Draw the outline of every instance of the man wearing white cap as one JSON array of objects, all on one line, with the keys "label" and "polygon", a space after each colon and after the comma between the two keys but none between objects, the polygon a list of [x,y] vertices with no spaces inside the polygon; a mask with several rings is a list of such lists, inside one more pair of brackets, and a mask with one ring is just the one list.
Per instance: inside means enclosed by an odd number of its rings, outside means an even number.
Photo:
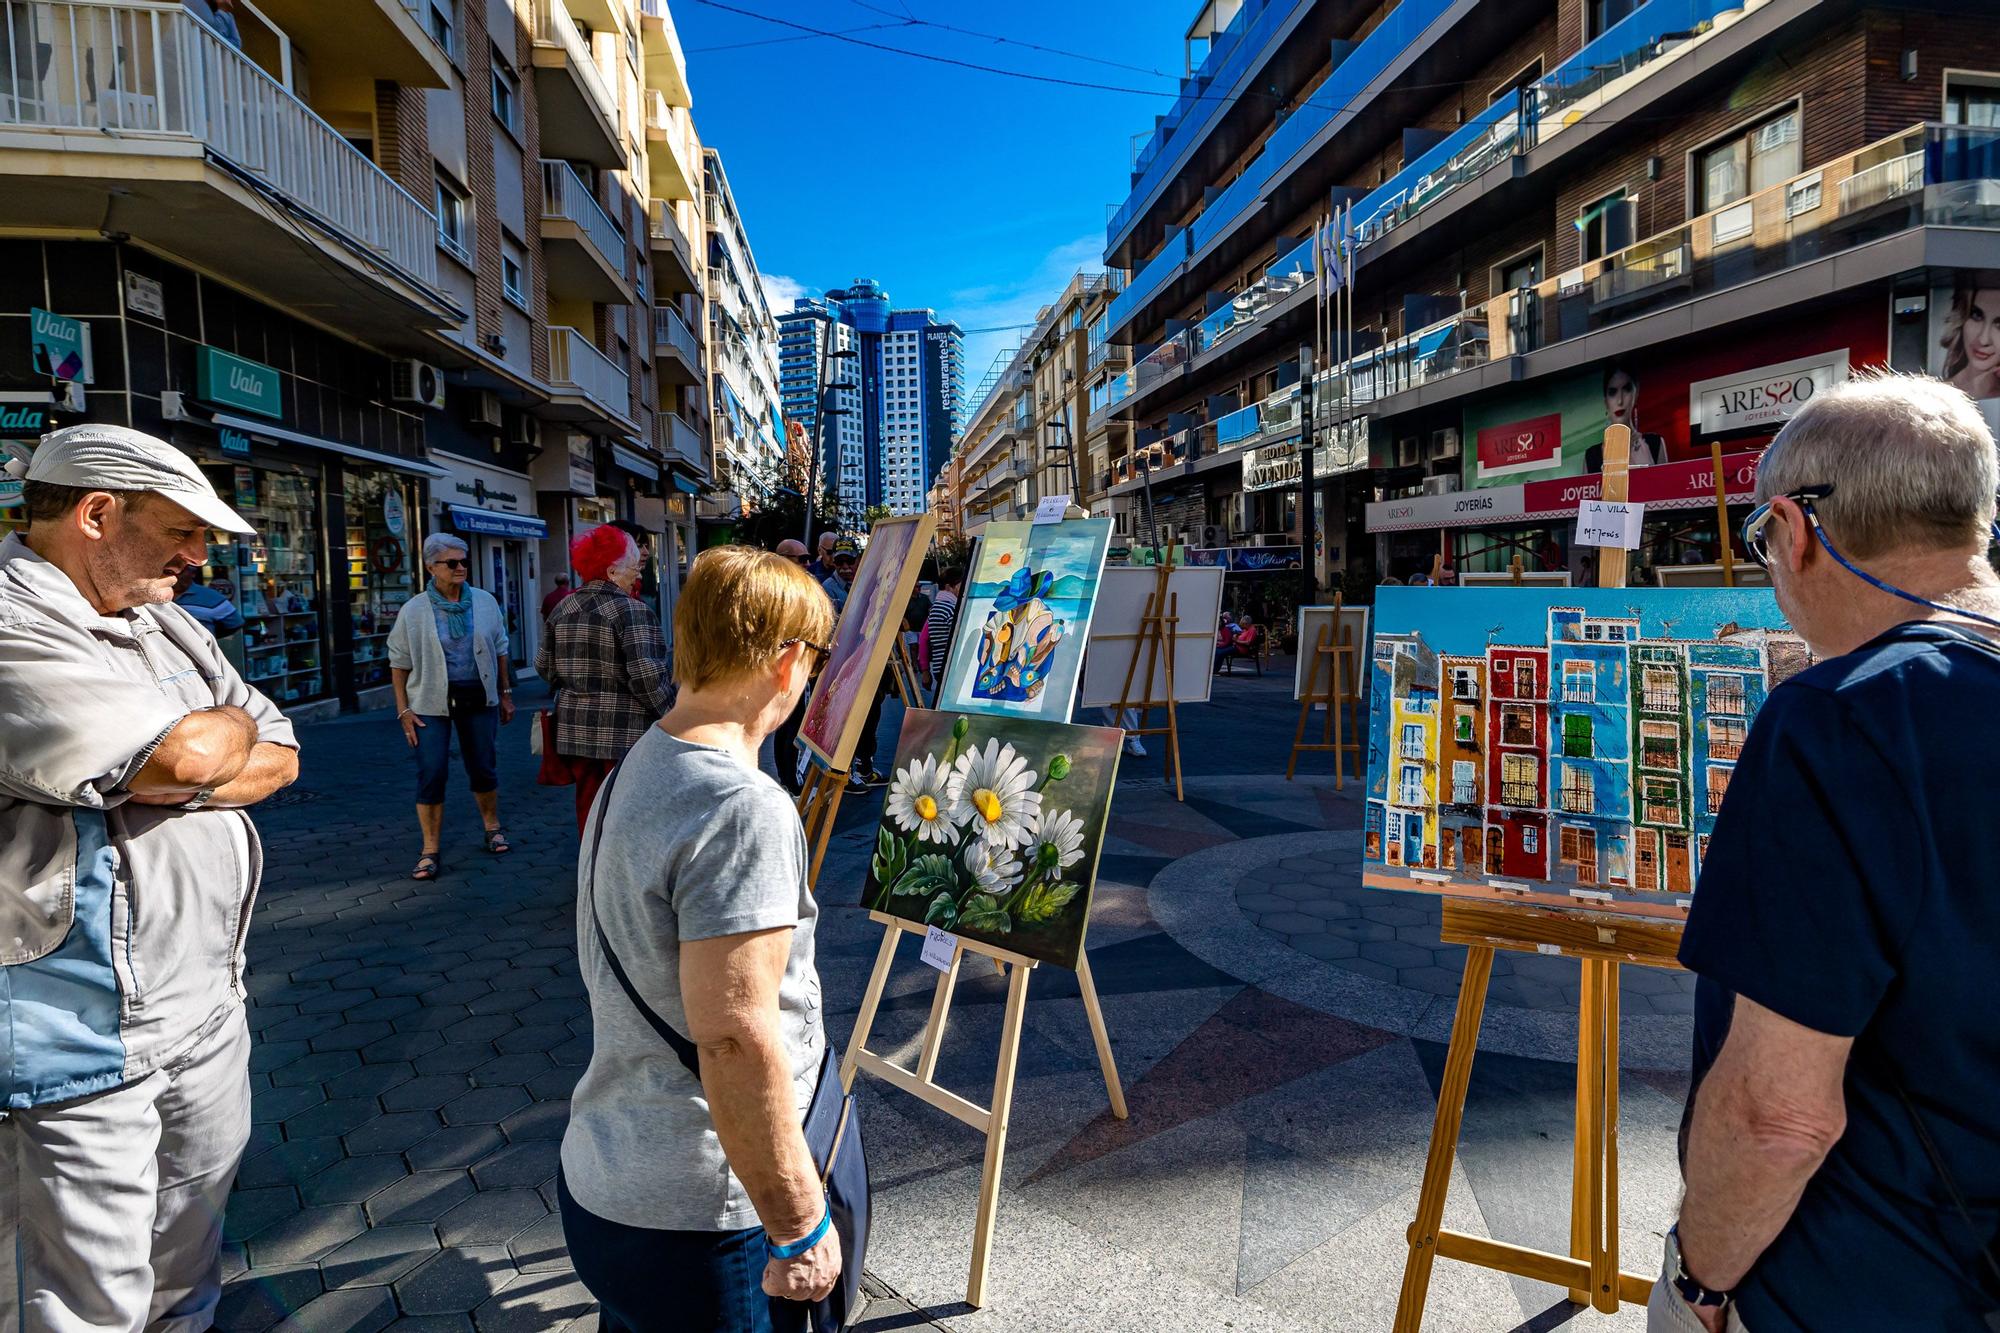
[{"label": "man wearing white cap", "polygon": [[250,1110],[241,951],[261,864],[258,838],[244,810],[297,777],[296,741],[290,724],[268,699],[246,685],[205,630],[171,601],[179,573],[206,560],[207,528],[252,532],[180,450],[123,426],[81,425],[44,436],[30,462],[12,461],[6,471],[22,481],[28,531],[0,540],[0,1250],[0,1325],[52,1329],[205,1330],[220,1298],[220,1217],[248,1137]]}]

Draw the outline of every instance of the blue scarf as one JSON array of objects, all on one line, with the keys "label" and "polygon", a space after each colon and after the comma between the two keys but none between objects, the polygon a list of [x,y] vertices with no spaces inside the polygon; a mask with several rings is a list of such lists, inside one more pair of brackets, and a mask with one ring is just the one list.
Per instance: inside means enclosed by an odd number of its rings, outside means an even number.
[{"label": "blue scarf", "polygon": [[462,638],[469,632],[472,606],[469,596],[462,589],[460,599],[456,602],[444,598],[433,585],[425,591],[434,608],[443,613],[448,637],[454,639]]}]

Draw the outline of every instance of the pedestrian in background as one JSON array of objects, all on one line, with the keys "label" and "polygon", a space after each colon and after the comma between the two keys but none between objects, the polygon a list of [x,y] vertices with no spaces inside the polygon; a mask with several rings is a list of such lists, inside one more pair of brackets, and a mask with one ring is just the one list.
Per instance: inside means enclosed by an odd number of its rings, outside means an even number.
[{"label": "pedestrian in background", "polygon": [[841,539],[838,534],[832,531],[823,531],[816,540],[817,555],[807,566],[808,572],[812,574],[816,581],[822,582],[834,574],[833,554]]},{"label": "pedestrian in background", "polygon": [[[772,734],[773,765],[778,772],[781,783],[795,796],[801,792],[803,785],[800,775],[802,757],[796,742],[811,688],[809,684],[790,713]],[[809,572],[810,561],[807,547],[797,539],[787,539],[777,544],[776,555]]]},{"label": "pedestrian in background", "polygon": [[[678,601],[675,623],[680,692],[672,711],[633,746],[588,829],[578,875],[578,955],[590,998],[595,1044],[571,1101],[557,1184],[565,1237],[579,1278],[601,1305],[605,1327],[635,1332],[804,1333],[809,1302],[830,1292],[843,1266],[840,1241],[800,1123],[816,1087],[826,1043],[814,949],[817,906],[806,884],[806,842],[790,798],[757,767],[761,743],[794,708],[831,637],[833,618],[825,597],[798,565],[771,553],[724,546],[696,559]],[[683,1039],[692,1072],[655,1023]]]},{"label": "pedestrian in background", "polygon": [[42,1329],[204,1329],[214,1323],[221,1292],[220,1246],[223,1210],[249,1137],[251,1113],[242,957],[262,852],[246,809],[292,782],[298,773],[294,729],[271,701],[245,683],[209,634],[171,601],[178,573],[207,559],[207,529],[251,534],[185,454],[163,441],[119,426],[80,425],[53,432],[10,474],[22,479],[27,531],[0,540],[0,882],[0,1029],[7,1033],[0,1084],[0,1214],[12,1236],[0,1312],[8,1326]]},{"label": "pedestrian in background", "polygon": [[193,617],[219,639],[241,631],[245,621],[233,601],[206,586],[199,566],[191,564],[182,569],[175,583],[174,603]]},{"label": "pedestrian in background", "polygon": [[964,568],[949,564],[939,571],[938,588],[926,620],[920,652],[920,664],[929,674],[929,682],[933,688],[941,687],[951,641],[955,628],[965,575]]},{"label": "pedestrian in background", "polygon": [[830,557],[831,573],[822,580],[822,587],[833,602],[836,613],[843,610],[858,567],[859,549],[852,542],[840,541],[833,546]]},{"label": "pedestrian in background", "polygon": [[415,756],[418,775],[416,809],[423,842],[411,879],[433,881],[442,873],[442,826],[452,733],[456,730],[462,761],[482,821],[486,851],[497,856],[511,852],[498,811],[497,727],[512,720],[514,710],[508,636],[503,612],[491,594],[468,584],[469,548],[462,538],[437,532],[426,539],[422,549],[430,582],[424,594],[403,603],[386,642],[401,731]]},{"label": "pedestrian in background", "polygon": [[2000,1215],[2000,1037],[1989,1008],[2000,961],[2000,908],[1990,816],[1993,753],[2000,749],[2000,581],[1986,560],[1995,516],[1996,444],[1975,403],[1954,387],[1921,377],[1867,376],[1822,391],[1796,413],[1762,457],[1743,544],[1769,571],[1779,607],[1820,661],[1772,689],[1744,741],[1704,859],[1679,958],[1697,976],[1694,1081],[1684,1149],[1685,1194],[1650,1306],[1651,1330],[1980,1330],[1995,1327],[2000,1293],[1994,1238]]},{"label": "pedestrian in background", "polygon": [[542,618],[545,623],[558,604],[572,593],[571,576],[566,572],[559,572],[554,576],[552,589],[542,598],[540,609]]},{"label": "pedestrian in background", "polygon": [[555,749],[576,776],[575,813],[580,834],[607,772],[667,709],[673,698],[670,666],[658,617],[651,607],[631,594],[640,576],[642,554],[627,532],[605,524],[576,538],[570,547],[571,564],[582,584],[550,615],[537,651],[536,670],[554,693],[556,718]]}]

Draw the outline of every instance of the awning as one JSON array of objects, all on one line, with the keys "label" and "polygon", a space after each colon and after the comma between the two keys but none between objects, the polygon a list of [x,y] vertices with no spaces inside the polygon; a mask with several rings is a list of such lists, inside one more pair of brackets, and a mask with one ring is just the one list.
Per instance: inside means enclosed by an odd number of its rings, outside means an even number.
[{"label": "awning", "polygon": [[271,425],[267,422],[216,412],[210,419],[217,427],[227,427],[268,441],[289,443],[324,450],[373,463],[380,466],[430,478],[444,478],[450,475],[447,470],[427,462],[373,451]]},{"label": "awning", "polygon": [[1456,329],[1456,324],[1448,324],[1420,335],[1416,344],[1415,360],[1422,361],[1434,355],[1440,350]]},{"label": "awning", "polygon": [[613,458],[619,467],[635,475],[655,480],[661,476],[658,464],[623,446],[613,444],[612,449]]},{"label": "awning", "polygon": [[675,472],[671,478],[676,489],[688,495],[698,495],[702,492],[699,484]]},{"label": "awning", "polygon": [[458,505],[448,505],[448,510],[454,524],[461,532],[508,537],[543,539],[548,535],[547,523],[537,516]]}]

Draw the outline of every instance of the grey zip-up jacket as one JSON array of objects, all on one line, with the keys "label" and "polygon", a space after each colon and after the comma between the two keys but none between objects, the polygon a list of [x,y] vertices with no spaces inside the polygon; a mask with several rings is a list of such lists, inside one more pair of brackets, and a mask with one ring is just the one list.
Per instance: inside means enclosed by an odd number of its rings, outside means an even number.
[{"label": "grey zip-up jacket", "polygon": [[66,575],[11,535],[0,541],[0,1109],[22,1109],[96,1092],[141,1076],[177,1057],[242,1000],[242,948],[261,865],[260,843],[245,811],[225,809],[184,810],[128,802],[127,785],[178,721],[194,711],[224,704],[243,708],[258,722],[260,740],[297,747],[292,727],[271,701],[244,682],[199,622],[172,604],[146,606],[108,617],[97,614]]}]

